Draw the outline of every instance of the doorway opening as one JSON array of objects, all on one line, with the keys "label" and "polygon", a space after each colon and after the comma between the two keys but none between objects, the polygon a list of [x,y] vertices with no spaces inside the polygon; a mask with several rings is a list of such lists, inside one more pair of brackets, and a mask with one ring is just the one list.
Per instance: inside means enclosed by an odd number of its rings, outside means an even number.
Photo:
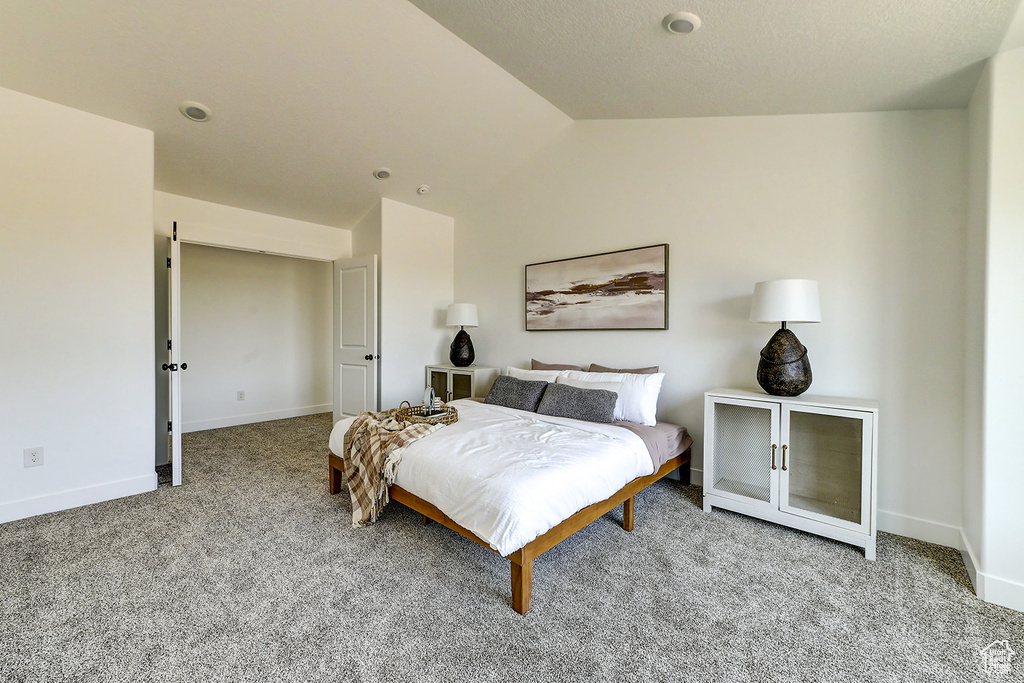
[{"label": "doorway opening", "polygon": [[[332,385],[334,306],[332,261],[270,254],[223,245],[211,246],[186,242],[180,243],[177,267],[180,279],[180,332],[175,340],[170,325],[173,315],[166,254],[172,240],[157,237],[155,249],[157,312],[157,438],[155,463],[159,484],[170,483],[175,456],[184,462],[188,455],[175,449],[174,430],[183,433],[330,412],[333,406]],[[181,403],[177,426],[171,416],[173,373],[161,369],[169,360],[168,342],[180,345],[178,377]]]}]

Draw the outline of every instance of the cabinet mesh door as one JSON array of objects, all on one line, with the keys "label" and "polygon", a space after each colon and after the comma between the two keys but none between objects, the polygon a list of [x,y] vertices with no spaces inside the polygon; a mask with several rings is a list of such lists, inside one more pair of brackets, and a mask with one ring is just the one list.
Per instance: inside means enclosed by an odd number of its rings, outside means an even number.
[{"label": "cabinet mesh door", "polygon": [[714,421],[713,488],[718,490],[767,502],[771,502],[771,470],[772,412],[770,408],[758,408],[721,403],[716,403]]}]

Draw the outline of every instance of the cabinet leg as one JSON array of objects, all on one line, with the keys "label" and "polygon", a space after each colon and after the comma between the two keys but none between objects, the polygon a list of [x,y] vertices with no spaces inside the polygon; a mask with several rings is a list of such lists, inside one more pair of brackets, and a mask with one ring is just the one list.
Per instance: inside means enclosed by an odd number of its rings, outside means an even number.
[{"label": "cabinet leg", "polygon": [[876,558],[876,539],[872,537],[864,549],[865,555],[865,559],[873,562]]}]

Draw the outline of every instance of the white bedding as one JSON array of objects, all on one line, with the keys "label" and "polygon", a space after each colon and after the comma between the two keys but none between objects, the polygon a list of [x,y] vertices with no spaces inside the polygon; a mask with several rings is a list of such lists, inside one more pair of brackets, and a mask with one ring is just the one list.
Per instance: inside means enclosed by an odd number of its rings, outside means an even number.
[{"label": "white bedding", "polygon": [[[655,469],[642,438],[622,427],[547,416],[463,399],[452,403],[459,410],[459,421],[430,434],[407,447],[399,464],[395,484],[434,505],[456,522],[475,534],[504,556],[530,542],[582,508],[608,498],[634,478],[651,474]],[[350,421],[340,421],[331,434],[330,446],[333,453],[342,455],[344,433]]]}]

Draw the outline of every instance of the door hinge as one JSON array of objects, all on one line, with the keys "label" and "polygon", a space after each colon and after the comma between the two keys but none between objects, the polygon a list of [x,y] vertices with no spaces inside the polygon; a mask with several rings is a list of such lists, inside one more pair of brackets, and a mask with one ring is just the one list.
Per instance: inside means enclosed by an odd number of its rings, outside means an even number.
[{"label": "door hinge", "polygon": [[171,433],[172,431],[172,423],[173,422],[169,421],[167,423],[167,429],[168,433]]},{"label": "door hinge", "polygon": [[172,233],[172,239],[177,242],[177,226],[176,221],[173,222]]},{"label": "door hinge", "polygon": [[171,350],[172,348],[172,340],[168,339],[167,342],[167,350]]},{"label": "door hinge", "polygon": [[171,268],[171,258],[169,257],[167,257],[166,262],[167,268]]}]

